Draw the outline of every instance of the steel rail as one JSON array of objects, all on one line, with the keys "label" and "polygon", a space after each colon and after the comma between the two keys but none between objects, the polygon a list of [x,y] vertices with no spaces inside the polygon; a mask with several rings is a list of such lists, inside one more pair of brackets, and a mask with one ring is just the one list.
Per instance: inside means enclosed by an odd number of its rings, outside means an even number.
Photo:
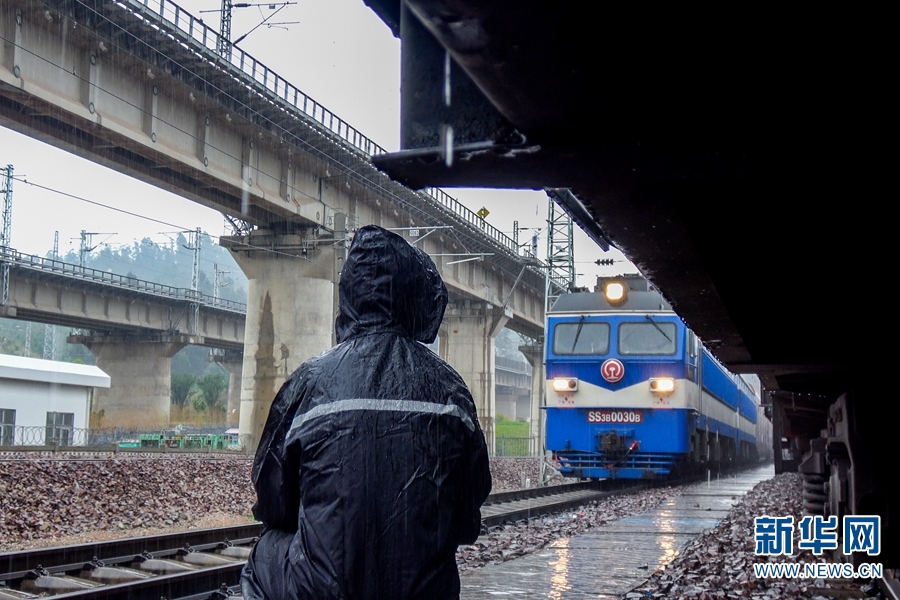
[{"label": "steel rail", "polygon": [[216,591],[224,586],[235,585],[239,580],[245,561],[236,561],[232,564],[215,566],[187,572],[152,577],[138,581],[97,587],[89,590],[53,595],[54,600],[141,600],[180,599],[194,597],[209,598]]},{"label": "steel rail", "polygon": [[[0,580],[20,578],[41,564],[54,572],[70,570],[91,561],[95,557],[110,561],[137,556],[146,551],[153,553],[174,552],[188,544],[195,548],[214,545],[227,539],[233,541],[258,537],[262,532],[262,523],[250,523],[243,525],[177,532],[76,545],[0,553]],[[531,488],[490,494],[482,509],[502,517],[517,510],[520,502],[544,499],[550,500],[578,493],[604,493],[598,484],[593,482],[581,482],[556,486]]]},{"label": "steel rail", "polygon": [[[196,551],[214,550],[221,542],[229,541],[237,545],[246,545],[263,533],[262,523],[249,523],[244,525],[164,534],[85,544],[6,553],[0,554],[0,581],[11,582],[21,580],[42,566],[52,574],[80,571],[84,565],[98,558],[108,566],[129,564],[144,552],[150,552],[156,558],[172,557],[188,545]],[[52,596],[59,599],[100,600],[124,599],[135,600],[157,600],[161,598],[206,598],[222,587],[237,585],[244,561],[237,560],[232,564],[205,568],[179,574],[159,575],[133,582],[104,586]],[[505,523],[549,514],[584,504],[589,501],[642,488],[635,487],[616,490],[605,490],[598,482],[581,482],[572,484],[519,490],[490,494],[482,509],[484,529]]]},{"label": "steel rail", "polygon": [[4,553],[0,553],[0,580],[18,579],[40,566],[47,568],[53,574],[79,568],[98,557],[108,564],[130,560],[146,551],[157,557],[174,554],[187,545],[199,550],[215,547],[218,543],[228,541],[247,541],[259,536],[262,531],[262,523],[249,523],[244,525],[186,531],[84,544]]},{"label": "steel rail", "polygon": [[626,484],[613,488],[603,482],[591,481],[544,488],[533,488],[534,493],[527,494],[533,490],[522,490],[492,495],[482,508],[482,527],[488,529],[506,523],[548,515],[580,506],[592,501],[607,497],[632,493],[645,489],[649,484],[644,481],[637,480]]}]

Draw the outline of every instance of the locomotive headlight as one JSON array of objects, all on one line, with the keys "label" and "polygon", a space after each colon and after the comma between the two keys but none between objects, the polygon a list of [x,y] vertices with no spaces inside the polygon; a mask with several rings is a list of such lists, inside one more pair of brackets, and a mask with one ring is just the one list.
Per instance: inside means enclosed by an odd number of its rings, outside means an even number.
[{"label": "locomotive headlight", "polygon": [[605,295],[607,300],[611,302],[619,302],[625,297],[625,287],[623,283],[614,281],[607,284],[604,290]]},{"label": "locomotive headlight", "polygon": [[578,378],[554,378],[553,383],[553,389],[557,392],[575,392],[578,388]]},{"label": "locomotive headlight", "polygon": [[664,377],[662,378],[650,378],[649,382],[650,390],[651,392],[662,393],[669,393],[675,390],[675,379],[668,377]]}]

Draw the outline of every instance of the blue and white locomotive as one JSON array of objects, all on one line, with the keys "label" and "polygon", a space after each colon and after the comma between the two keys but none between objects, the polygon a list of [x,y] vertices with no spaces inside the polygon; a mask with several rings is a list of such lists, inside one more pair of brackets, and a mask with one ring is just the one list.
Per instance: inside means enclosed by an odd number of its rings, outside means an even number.
[{"label": "blue and white locomotive", "polygon": [[694,333],[686,327],[659,292],[650,288],[646,280],[636,275],[602,280],[599,292],[562,294],[547,315],[546,370],[548,381],[546,411],[546,449],[552,452],[563,476],[593,478],[663,478],[678,472],[758,460],[757,435],[758,420],[768,421],[759,410],[759,393],[742,378],[729,372],[703,347]]}]

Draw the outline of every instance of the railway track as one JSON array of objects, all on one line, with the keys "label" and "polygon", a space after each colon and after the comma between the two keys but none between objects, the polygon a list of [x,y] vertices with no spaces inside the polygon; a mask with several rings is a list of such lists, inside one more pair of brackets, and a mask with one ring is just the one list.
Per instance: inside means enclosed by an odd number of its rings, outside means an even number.
[{"label": "railway track", "polygon": [[519,490],[494,494],[490,495],[481,510],[483,527],[490,528],[508,522],[532,518],[569,509],[607,496],[644,489],[646,485],[641,483],[620,485],[613,487],[605,486],[603,482],[592,481],[568,484],[550,487]]},{"label": "railway track", "polygon": [[[217,600],[235,595],[240,573],[255,540],[263,531],[260,523],[166,534],[79,545],[0,554],[0,600],[46,597],[57,599],[102,600],[124,599],[133,600]],[[484,527],[490,528],[506,522],[530,518],[561,511],[602,497],[635,489],[607,490],[597,483],[591,482],[492,494],[482,509]]]}]

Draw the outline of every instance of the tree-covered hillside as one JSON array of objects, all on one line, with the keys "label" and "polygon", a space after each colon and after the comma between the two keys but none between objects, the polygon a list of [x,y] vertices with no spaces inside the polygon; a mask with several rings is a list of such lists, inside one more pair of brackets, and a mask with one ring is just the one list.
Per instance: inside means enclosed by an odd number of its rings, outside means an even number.
[{"label": "tree-covered hillside", "polygon": [[[191,288],[193,253],[189,239],[183,233],[178,233],[166,244],[159,244],[148,238],[125,245],[102,244],[85,256],[84,266],[100,270],[176,287]],[[247,281],[229,252],[206,233],[201,234],[199,290],[204,294],[213,295],[216,269],[220,272],[219,297],[245,303]],[[72,249],[59,259],[68,263],[79,264],[79,251]]]}]

